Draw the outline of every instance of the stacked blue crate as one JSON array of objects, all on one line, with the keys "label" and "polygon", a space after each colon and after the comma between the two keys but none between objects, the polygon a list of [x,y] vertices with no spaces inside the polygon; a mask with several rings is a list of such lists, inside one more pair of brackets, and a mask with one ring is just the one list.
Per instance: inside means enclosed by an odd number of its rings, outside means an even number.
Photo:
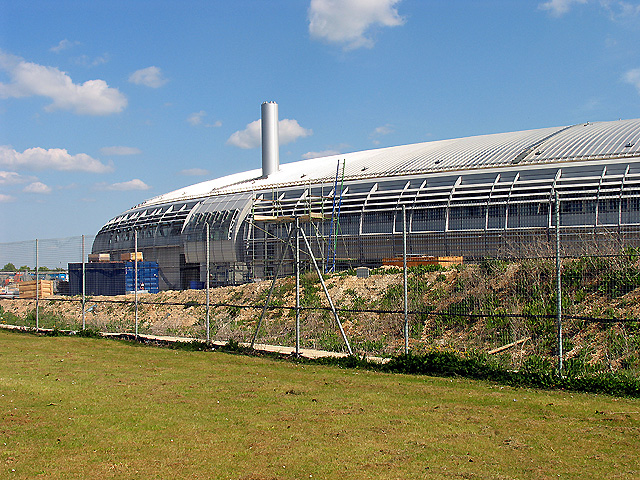
[{"label": "stacked blue crate", "polygon": [[[146,291],[150,293],[159,293],[159,267],[157,262],[141,261],[143,262],[137,262],[138,274],[138,291]],[[127,293],[133,293],[135,290],[135,285],[134,281],[135,275],[135,262],[125,262],[125,289]]]}]

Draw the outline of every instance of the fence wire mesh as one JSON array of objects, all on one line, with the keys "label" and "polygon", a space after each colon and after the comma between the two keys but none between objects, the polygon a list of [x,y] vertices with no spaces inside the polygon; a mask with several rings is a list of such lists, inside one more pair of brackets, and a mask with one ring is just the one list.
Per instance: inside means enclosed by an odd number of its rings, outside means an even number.
[{"label": "fence wire mesh", "polygon": [[[249,342],[288,346],[295,346],[296,292],[293,239],[287,247],[284,232],[279,232],[260,276],[250,275],[237,285],[215,287],[216,267],[209,274],[211,289],[202,280],[207,266],[162,261],[162,248],[158,246],[154,262],[148,262],[149,249],[139,258],[134,251],[110,262],[89,261],[93,236],[0,244],[1,285],[0,322],[7,325],[76,330],[88,328],[105,332],[174,336],[205,340]],[[470,242],[499,241],[474,234],[447,235],[447,256],[437,264],[419,264],[425,238],[408,238],[407,276],[408,346],[415,354],[435,349],[486,353],[507,367],[517,369],[533,357],[558,362],[558,315],[555,231],[531,239],[529,233],[504,235],[494,256],[457,258],[456,253]],[[640,251],[634,231],[582,232],[560,230],[560,283],[562,303],[562,356],[566,369],[581,372],[625,370],[637,376],[640,371]],[[365,247],[388,251],[387,266],[362,269],[355,263],[339,262],[335,272],[322,275],[353,353],[384,356],[403,352],[405,340],[403,249],[401,235],[369,237]],[[300,347],[343,352],[347,349],[306,246],[301,246],[300,313]],[[20,286],[36,279],[36,269],[38,279],[52,282],[53,295],[40,294],[37,298],[24,298]],[[313,234],[313,226],[305,227],[321,269],[326,270],[327,250]],[[285,251],[281,276],[273,284],[273,294],[259,329],[257,329],[281,252]],[[94,293],[92,285],[101,283],[120,286],[109,295]],[[159,290],[152,289],[154,274]],[[98,273],[91,271],[97,265],[102,266]]]}]

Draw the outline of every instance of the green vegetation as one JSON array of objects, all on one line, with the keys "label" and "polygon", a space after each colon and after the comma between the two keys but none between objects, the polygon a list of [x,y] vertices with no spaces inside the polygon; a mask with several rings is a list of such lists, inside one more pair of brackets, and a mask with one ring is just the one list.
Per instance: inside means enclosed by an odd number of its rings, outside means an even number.
[{"label": "green vegetation", "polygon": [[[0,443],[0,471],[3,477],[16,479],[193,478],[277,479],[464,478],[637,478],[640,472],[636,453],[640,447],[639,400],[496,385],[487,381],[390,374],[219,353],[150,348],[124,342],[72,337],[51,338],[0,331]],[[446,356],[437,361],[445,368],[456,359]],[[343,360],[343,367],[358,366],[354,357]]]},{"label": "green vegetation", "polygon": [[[485,259],[477,263],[445,268],[438,266],[410,267],[408,277],[410,350],[417,354],[432,348],[442,348],[466,354],[470,352],[486,352],[510,344],[517,345],[496,355],[493,360],[503,370],[522,370],[528,357],[537,356],[557,365],[556,276],[554,259],[539,258],[516,261]],[[621,256],[566,258],[562,263],[564,330],[563,349],[566,368],[586,374],[619,372],[640,377],[640,321],[629,321],[640,317],[640,255],[637,249],[626,249]],[[403,351],[403,297],[402,272],[397,268],[378,268],[368,280],[355,278],[355,269],[325,277],[346,332],[355,352],[388,357]],[[269,289],[264,286],[238,286],[220,301],[226,306],[212,309],[210,334],[218,341],[233,337],[245,342],[252,337]],[[303,347],[344,351],[344,346],[315,271],[301,275],[301,333]],[[205,338],[205,313],[203,296],[181,297],[178,306],[145,306],[140,309],[139,332]],[[260,329],[258,342],[293,346],[294,340],[294,278],[282,278],[276,284],[270,307]],[[95,303],[87,309],[87,326],[107,331],[131,332],[134,327],[132,302],[122,304]],[[40,303],[40,327],[78,330],[79,309],[65,302],[48,300]],[[13,305],[24,305],[12,312],[11,302],[2,303],[6,311],[0,310],[0,322],[35,327],[35,305],[29,300],[15,300]]]},{"label": "green vegetation", "polygon": [[624,372],[601,372],[585,373],[585,366],[577,360],[569,362],[562,376],[558,375],[556,368],[548,358],[532,355],[525,359],[521,369],[517,371],[505,369],[491,357],[478,353],[461,354],[457,352],[433,350],[420,355],[405,355],[392,358],[391,362],[384,366],[384,370],[396,373],[420,374],[446,376],[455,376],[492,381],[507,385],[551,389],[563,389],[582,392],[599,393],[640,398],[640,378]]}]

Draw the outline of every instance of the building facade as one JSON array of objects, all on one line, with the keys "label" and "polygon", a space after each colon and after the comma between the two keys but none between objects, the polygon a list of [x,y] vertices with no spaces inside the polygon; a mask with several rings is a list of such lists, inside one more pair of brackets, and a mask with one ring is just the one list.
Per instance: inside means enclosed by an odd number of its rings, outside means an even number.
[{"label": "building facade", "polygon": [[134,251],[134,230],[145,259],[160,264],[160,289],[186,289],[191,281],[206,278],[207,242],[213,284],[234,284],[271,276],[283,248],[287,257],[292,257],[285,242],[294,217],[299,216],[317,259],[328,269],[380,265],[383,259],[402,255],[402,233],[406,227],[409,255],[459,255],[471,260],[491,256],[527,256],[534,248],[547,248],[556,226],[554,199],[558,196],[563,237],[569,240],[567,254],[581,254],[591,245],[607,243],[635,245],[640,235],[640,120],[620,120],[437,141],[343,154],[279,165],[279,160],[263,156],[263,168],[207,181],[150,199],[109,220],[95,237],[92,252],[116,254]]}]

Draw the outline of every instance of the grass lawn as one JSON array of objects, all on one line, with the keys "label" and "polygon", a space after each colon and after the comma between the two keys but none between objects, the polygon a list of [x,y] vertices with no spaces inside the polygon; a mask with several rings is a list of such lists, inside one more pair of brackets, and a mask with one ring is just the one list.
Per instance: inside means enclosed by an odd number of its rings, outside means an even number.
[{"label": "grass lawn", "polygon": [[293,363],[219,353],[175,351],[100,339],[37,336],[0,330],[0,479],[105,479],[112,478],[135,479],[411,479],[416,478],[511,479],[579,478],[640,479],[640,400],[512,388],[476,381],[386,374]]}]

